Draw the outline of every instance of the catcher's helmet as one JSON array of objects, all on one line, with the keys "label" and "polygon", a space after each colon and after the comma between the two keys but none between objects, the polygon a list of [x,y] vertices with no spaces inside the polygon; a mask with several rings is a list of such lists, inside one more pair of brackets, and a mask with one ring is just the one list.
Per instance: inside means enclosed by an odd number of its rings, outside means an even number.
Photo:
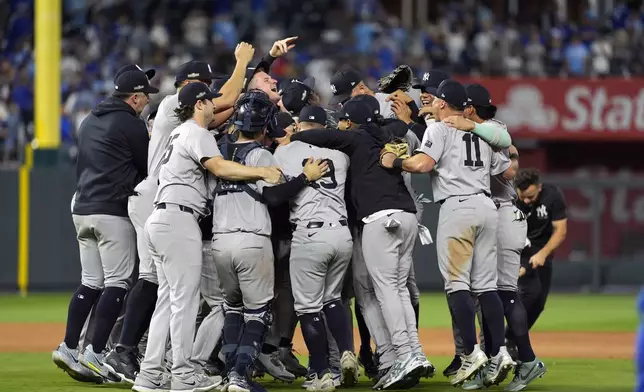
[{"label": "catcher's helmet", "polygon": [[257,133],[258,132],[264,132],[268,128],[269,132],[277,128],[276,124],[278,108],[269,98],[267,94],[261,90],[253,89],[242,95],[236,104],[233,118],[235,129],[245,132]]}]

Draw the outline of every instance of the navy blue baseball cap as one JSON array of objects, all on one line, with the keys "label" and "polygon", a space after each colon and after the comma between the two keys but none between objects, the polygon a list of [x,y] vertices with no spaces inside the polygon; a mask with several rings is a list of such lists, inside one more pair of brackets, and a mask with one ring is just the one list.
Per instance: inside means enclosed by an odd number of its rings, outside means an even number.
[{"label": "navy blue baseball cap", "polygon": [[191,80],[210,81],[222,78],[222,75],[217,74],[213,72],[211,67],[208,63],[201,61],[192,60],[185,63],[180,66],[178,70],[175,78],[175,82],[182,82],[186,80]]},{"label": "navy blue baseball cap", "polygon": [[295,123],[295,121],[291,115],[289,113],[281,111],[277,115],[277,124],[278,128],[283,129],[287,128]]},{"label": "navy blue baseball cap", "polygon": [[136,70],[125,71],[119,75],[115,82],[115,91],[122,93],[139,93],[154,94],[159,92],[159,89],[150,85],[150,82],[146,74],[141,70],[136,69]]},{"label": "navy blue baseball cap", "polygon": [[370,95],[358,95],[345,102],[340,112],[339,119],[347,119],[356,124],[364,124],[373,122],[376,118],[376,116],[380,114],[378,102],[376,98]]},{"label": "navy blue baseball cap", "polygon": [[496,107],[492,103],[491,95],[487,89],[483,86],[479,84],[472,84],[466,86],[466,90],[468,95],[468,104],[473,106],[486,107]]},{"label": "navy blue baseball cap", "polygon": [[310,77],[302,81],[296,79],[292,79],[281,92],[282,98],[282,103],[289,112],[296,115],[307,105],[315,87],[315,78]]},{"label": "navy blue baseball cap", "polygon": [[461,110],[465,109],[469,105],[468,99],[468,95],[465,87],[460,83],[454,80],[448,79],[440,83],[438,87],[435,95],[436,97]]},{"label": "navy blue baseball cap", "polygon": [[121,74],[128,71],[143,71],[149,80],[150,80],[155,76],[156,72],[157,71],[153,69],[149,69],[145,71],[139,66],[135,64],[128,64],[118,69],[114,76],[114,82],[116,85],[116,81]]},{"label": "navy blue baseball cap", "polygon": [[325,110],[321,107],[313,105],[309,105],[304,107],[301,111],[299,117],[299,122],[309,122],[319,124],[325,126],[327,122],[327,115]]},{"label": "navy blue baseball cap", "polygon": [[439,70],[431,70],[422,74],[418,83],[413,85],[412,88],[419,89],[424,92],[434,95],[436,95],[437,89],[440,84],[445,80],[449,79],[451,77],[447,72]]},{"label": "navy blue baseball cap", "polygon": [[358,71],[353,68],[348,66],[344,66],[332,76],[330,81],[333,94],[333,96],[330,101],[331,105],[341,104],[348,100],[351,96],[352,91],[363,79],[362,75]]},{"label": "navy blue baseball cap", "polygon": [[178,100],[179,106],[194,106],[198,101],[217,98],[223,95],[215,90],[211,90],[205,83],[196,82],[198,83],[191,83],[185,86],[181,89],[179,93]]}]

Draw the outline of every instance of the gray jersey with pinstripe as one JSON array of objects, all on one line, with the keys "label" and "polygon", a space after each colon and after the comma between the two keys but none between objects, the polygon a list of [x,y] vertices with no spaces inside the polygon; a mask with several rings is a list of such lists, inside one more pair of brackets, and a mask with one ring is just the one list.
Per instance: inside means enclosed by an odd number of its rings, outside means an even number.
[{"label": "gray jersey with pinstripe", "polygon": [[[407,172],[402,173],[405,184],[415,203],[417,211],[416,216],[419,222],[421,221],[423,213],[424,207],[422,203],[418,200],[418,196],[413,188],[412,181],[412,174]],[[412,152],[417,150],[420,146],[420,141],[414,132],[413,133],[411,130],[406,133],[405,138],[408,144],[408,151]]]},{"label": "gray jersey with pinstripe", "polygon": [[151,133],[148,151],[148,175],[152,177],[158,177],[162,158],[166,150],[171,132],[181,124],[174,112],[174,109],[178,108],[178,93],[164,97],[159,105],[157,115],[155,118]]},{"label": "gray jersey with pinstripe", "polygon": [[486,143],[470,132],[461,131],[440,122],[436,122],[428,126],[420,147],[417,151],[432,157],[436,163],[434,169],[437,175],[431,175],[434,201],[438,202],[452,196],[461,195],[468,195],[480,193],[490,193],[490,175],[496,175],[501,173],[509,167],[509,160],[503,156],[494,153],[493,149]]},{"label": "gray jersey with pinstripe", "polygon": [[[514,185],[514,181],[503,178],[503,172],[502,172],[491,177],[491,193],[492,197],[495,202],[512,202],[516,200],[517,194]],[[499,160],[509,160],[509,148],[495,153],[500,156]]]},{"label": "gray jersey with pinstripe", "polygon": [[328,160],[329,170],[322,178],[303,189],[291,202],[291,211],[290,218],[292,223],[315,221],[337,221],[347,218],[347,211],[344,198],[345,186],[349,164],[349,156],[339,151],[316,147],[300,141],[296,141],[277,148],[274,155],[277,162],[287,177],[297,177],[302,173],[304,164],[309,157]]},{"label": "gray jersey with pinstripe", "polygon": [[[514,181],[503,178],[503,173],[491,176],[491,191],[492,197],[495,202],[511,202],[516,200],[517,194],[514,185]],[[503,123],[495,119],[491,119],[486,121],[483,123],[497,126],[507,130],[507,126]],[[505,159],[509,160],[510,152],[509,148],[507,148],[495,153],[500,155],[501,159]]]},{"label": "gray jersey with pinstripe", "polygon": [[[265,236],[270,236],[272,229],[267,205],[256,200],[246,192],[235,192],[224,195],[219,195],[214,197],[213,218],[213,234],[235,233],[239,232],[252,233]],[[263,148],[255,148],[247,154],[245,165],[255,167],[262,167],[277,166],[277,162],[269,151]],[[262,180],[252,182],[247,182],[250,188],[261,194],[264,188],[272,185]]]},{"label": "gray jersey with pinstripe", "polygon": [[193,120],[188,120],[175,129],[170,135],[168,145],[159,162],[160,166],[159,175],[159,184],[154,204],[163,203],[172,203],[192,208],[204,216],[209,214],[207,202],[210,198],[210,190],[213,186],[208,183],[215,178],[208,175],[208,171],[202,164],[203,160],[221,155],[215,139],[207,129],[201,127]]}]

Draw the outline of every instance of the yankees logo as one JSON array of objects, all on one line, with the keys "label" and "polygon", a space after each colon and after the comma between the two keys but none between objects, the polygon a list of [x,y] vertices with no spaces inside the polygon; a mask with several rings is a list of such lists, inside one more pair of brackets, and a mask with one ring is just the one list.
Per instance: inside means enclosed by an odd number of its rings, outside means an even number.
[{"label": "yankees logo", "polygon": [[337,92],[336,88],[334,84],[331,84],[331,89],[333,93],[333,94],[337,94]]},{"label": "yankees logo", "polygon": [[537,217],[540,219],[546,219],[548,215],[546,208],[544,205],[540,205],[536,210],[537,214]]},{"label": "yankees logo", "polygon": [[422,80],[424,81],[428,81],[430,76],[430,74],[431,73],[428,72],[424,73]]}]

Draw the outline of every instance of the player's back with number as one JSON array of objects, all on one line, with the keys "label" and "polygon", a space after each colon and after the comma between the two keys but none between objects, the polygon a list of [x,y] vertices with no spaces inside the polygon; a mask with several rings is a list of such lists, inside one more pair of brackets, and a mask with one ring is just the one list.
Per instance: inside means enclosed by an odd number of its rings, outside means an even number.
[{"label": "player's back with number", "polygon": [[326,160],[329,168],[328,172],[319,180],[311,183],[299,193],[291,202],[291,223],[314,221],[338,221],[347,218],[347,211],[344,197],[345,187],[349,165],[349,156],[339,151],[316,147],[303,142],[296,141],[277,149],[274,156],[284,173],[288,177],[296,177],[302,173],[304,165],[310,157]]},{"label": "player's back with number", "polygon": [[458,130],[440,122],[436,122],[428,126],[420,150],[433,158],[436,162],[434,169],[438,175],[432,176],[432,187],[435,201],[440,201],[454,195],[472,195],[480,193],[490,194],[490,174],[498,171],[502,163],[489,145],[470,132]]}]

